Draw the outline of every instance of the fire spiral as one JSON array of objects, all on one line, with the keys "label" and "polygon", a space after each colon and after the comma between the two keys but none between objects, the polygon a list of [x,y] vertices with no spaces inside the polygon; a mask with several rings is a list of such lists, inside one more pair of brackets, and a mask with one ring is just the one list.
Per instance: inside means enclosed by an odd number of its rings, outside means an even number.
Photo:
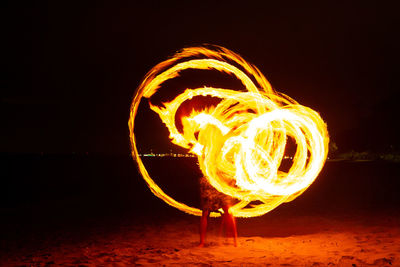
[{"label": "fire spiral", "polygon": [[[246,90],[240,91],[223,88],[205,87],[185,90],[171,101],[160,106],[150,104],[150,108],[157,113],[169,131],[171,142],[187,149],[197,155],[200,168],[211,185],[221,192],[239,200],[230,210],[236,217],[250,217],[263,215],[283,203],[291,201],[304,192],[315,181],[327,158],[329,138],[326,125],[318,113],[310,108],[301,105],[286,95],[274,91],[268,81],[258,69],[244,60],[240,55],[220,46],[202,46],[183,49],[171,58],[157,65],[149,71],[135,93],[131,107],[129,125],[132,154],[144,179],[153,193],[170,205],[190,214],[201,215],[201,210],[176,201],[166,194],[151,178],[138,154],[134,132],[135,118],[142,97],[149,99],[161,88],[163,83],[179,76],[182,71],[190,69],[218,71],[232,75],[242,83]],[[176,120],[177,111],[184,102],[196,97],[209,97],[218,98],[219,102],[214,106],[192,111],[190,115],[180,117],[182,127],[177,127]],[[295,142],[295,149],[290,168],[285,171],[281,168],[289,138]],[[211,215],[218,216],[218,212]]]}]

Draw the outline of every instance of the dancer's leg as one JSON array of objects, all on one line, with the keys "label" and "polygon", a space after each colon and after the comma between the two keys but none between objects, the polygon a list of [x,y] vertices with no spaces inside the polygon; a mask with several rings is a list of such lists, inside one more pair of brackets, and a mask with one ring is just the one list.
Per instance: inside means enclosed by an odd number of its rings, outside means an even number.
[{"label": "dancer's leg", "polygon": [[204,246],[206,235],[207,228],[207,224],[209,213],[209,211],[207,210],[203,210],[202,212],[202,216],[200,220],[200,241],[199,246],[202,247]]},{"label": "dancer's leg", "polygon": [[237,231],[236,222],[234,216],[230,213],[229,212],[229,206],[224,206],[223,208],[224,212],[224,216],[226,216],[226,224],[229,225],[230,231],[231,232],[234,239],[234,246],[237,246]]}]

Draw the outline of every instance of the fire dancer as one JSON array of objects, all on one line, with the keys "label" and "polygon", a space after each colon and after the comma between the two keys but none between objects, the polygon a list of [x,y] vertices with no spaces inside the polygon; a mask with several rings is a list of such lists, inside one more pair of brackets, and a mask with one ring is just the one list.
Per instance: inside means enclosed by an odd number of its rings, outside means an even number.
[{"label": "fire dancer", "polygon": [[205,241],[208,220],[210,212],[214,211],[218,213],[221,208],[223,210],[221,228],[225,225],[226,229],[226,233],[230,232],[234,239],[234,246],[237,246],[237,231],[235,219],[233,215],[229,211],[229,209],[232,205],[233,198],[218,191],[209,183],[205,177],[200,177],[200,190],[201,202],[202,216],[200,222],[200,241],[199,246],[203,248]]}]

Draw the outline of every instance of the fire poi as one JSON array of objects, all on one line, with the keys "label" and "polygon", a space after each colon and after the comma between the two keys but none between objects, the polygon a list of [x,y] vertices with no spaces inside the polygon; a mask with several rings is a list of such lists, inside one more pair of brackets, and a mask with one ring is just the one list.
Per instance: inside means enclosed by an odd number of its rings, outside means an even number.
[{"label": "fire poi", "polygon": [[[162,84],[168,80],[178,77],[183,70],[193,69],[218,71],[232,75],[243,84],[245,92],[226,88],[205,87],[185,90],[171,101],[160,106],[150,104],[150,108],[157,114],[168,129],[171,142],[186,149],[197,156],[200,169],[211,185],[221,192],[237,199],[237,203],[229,209],[235,217],[252,217],[262,215],[272,210],[282,203],[291,201],[303,193],[316,179],[324,164],[327,157],[329,138],[326,125],[317,112],[298,103],[287,95],[274,91],[269,82],[257,68],[244,60],[241,56],[223,47],[217,46],[188,47],[176,53],[173,57],[158,64],[149,71],[135,93],[131,107],[129,123],[132,156],[136,160],[140,172],[152,192],[171,206],[190,214],[201,216],[201,210],[176,201],[162,190],[151,178],[138,153],[134,131],[136,116],[139,104],[143,97],[149,99],[158,91],[162,89]],[[218,104],[200,111],[194,109],[191,114],[180,118],[182,126],[179,131],[176,122],[176,114],[180,106],[186,101],[198,96],[219,98]],[[294,140],[296,147],[290,168],[286,171],[280,169],[289,137]],[[212,213],[211,216],[219,216],[219,213]]]}]

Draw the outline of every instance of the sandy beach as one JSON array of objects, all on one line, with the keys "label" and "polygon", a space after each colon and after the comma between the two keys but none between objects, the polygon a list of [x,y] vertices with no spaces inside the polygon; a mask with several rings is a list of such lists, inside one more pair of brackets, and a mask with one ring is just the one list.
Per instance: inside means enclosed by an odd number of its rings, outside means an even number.
[{"label": "sandy beach", "polygon": [[198,248],[198,218],[187,215],[177,215],[161,220],[155,217],[149,217],[134,221],[127,219],[122,222],[103,222],[99,224],[93,221],[78,229],[65,231],[59,230],[31,237],[31,243],[27,242],[22,244],[17,240],[7,248],[8,252],[2,256],[0,262],[2,266],[400,266],[400,218],[399,214],[375,213],[377,214],[341,215],[303,215],[275,214],[249,219],[238,219],[239,247],[233,247],[231,239],[220,235],[219,230],[220,219],[210,219],[206,247]]},{"label": "sandy beach", "polygon": [[[220,234],[220,218],[210,219],[205,248],[199,248],[199,217],[188,215],[169,206],[152,194],[139,176],[132,176],[135,167],[130,158],[51,159],[29,160],[34,168],[26,173],[14,173],[15,187],[13,199],[8,208],[1,208],[0,235],[0,266],[400,266],[400,216],[398,190],[399,165],[381,162],[361,163],[331,162],[326,165],[320,177],[303,195],[291,202],[282,205],[261,217],[237,219],[239,247],[233,247],[233,240]],[[170,192],[188,202],[196,203],[196,183],[184,178],[193,176],[192,168],[182,168],[193,165],[191,160],[154,160],[148,163],[164,168],[153,168],[171,182]],[[34,186],[28,195],[18,190],[17,181],[24,182],[23,177],[32,178],[31,173],[35,173],[36,181],[45,181]],[[64,187],[51,187],[54,176],[66,182]],[[70,173],[60,176],[59,169],[63,166],[73,166]],[[180,162],[181,172],[171,175]],[[19,163],[21,159],[17,158],[6,166]],[[66,192],[78,192],[67,197]],[[58,198],[50,194],[65,194]]]}]

